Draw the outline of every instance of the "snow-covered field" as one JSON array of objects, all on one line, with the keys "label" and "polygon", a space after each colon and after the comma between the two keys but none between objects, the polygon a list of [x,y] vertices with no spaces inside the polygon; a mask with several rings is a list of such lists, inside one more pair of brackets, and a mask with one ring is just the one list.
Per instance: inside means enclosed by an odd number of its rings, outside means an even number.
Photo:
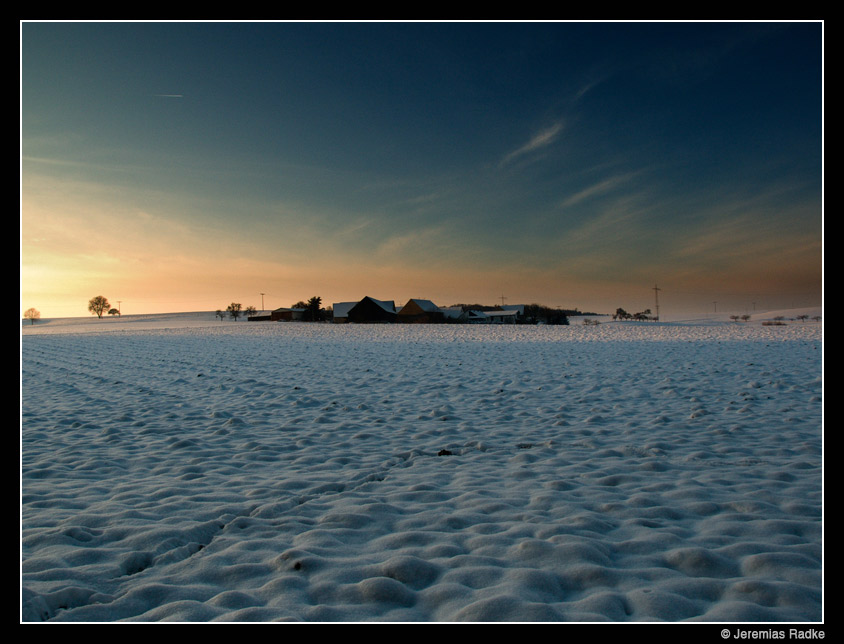
[{"label": "snow-covered field", "polygon": [[823,618],[822,326],[816,322],[760,323],[610,323],[562,327],[355,325],[219,321],[208,313],[42,321],[21,326],[21,620],[28,621],[608,621],[820,622]]}]

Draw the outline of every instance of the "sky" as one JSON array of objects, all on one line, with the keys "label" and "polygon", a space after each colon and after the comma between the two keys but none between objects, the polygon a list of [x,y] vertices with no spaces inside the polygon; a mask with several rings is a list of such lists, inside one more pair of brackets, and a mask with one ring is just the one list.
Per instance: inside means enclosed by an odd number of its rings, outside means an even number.
[{"label": "sky", "polygon": [[20,310],[35,307],[43,318],[89,316],[88,300],[102,294],[123,314],[218,310],[233,302],[270,310],[319,296],[325,305],[369,296],[402,304],[411,298],[426,298],[442,306],[460,303],[545,305],[601,313],[654,309],[658,296],[664,320],[679,315],[821,306],[823,293],[823,22],[21,22]]}]

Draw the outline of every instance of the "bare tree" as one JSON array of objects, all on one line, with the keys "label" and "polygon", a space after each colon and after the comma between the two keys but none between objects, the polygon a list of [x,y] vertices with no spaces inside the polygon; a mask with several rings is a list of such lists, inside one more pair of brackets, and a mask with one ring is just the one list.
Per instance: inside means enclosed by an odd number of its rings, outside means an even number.
[{"label": "bare tree", "polygon": [[97,314],[98,318],[102,318],[103,313],[107,311],[110,307],[108,300],[104,297],[99,295],[89,300],[88,309],[91,313]]},{"label": "bare tree", "polygon": [[233,302],[227,307],[227,311],[235,321],[236,321],[241,314],[242,309],[242,305],[239,303],[235,303]]},{"label": "bare tree", "polygon": [[34,308],[28,308],[24,313],[24,318],[30,320],[31,324],[34,324],[35,320],[40,319],[40,312]]}]

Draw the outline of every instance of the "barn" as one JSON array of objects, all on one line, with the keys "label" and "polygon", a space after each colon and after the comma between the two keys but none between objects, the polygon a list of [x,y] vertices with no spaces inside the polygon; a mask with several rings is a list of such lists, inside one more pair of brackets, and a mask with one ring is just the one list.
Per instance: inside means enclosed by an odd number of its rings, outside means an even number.
[{"label": "barn", "polygon": [[279,308],[271,312],[270,317],[271,321],[285,321],[304,320],[305,309],[285,308]]},{"label": "barn", "polygon": [[444,314],[434,303],[429,300],[419,299],[411,299],[397,312],[397,321],[403,323],[440,323],[444,321]]},{"label": "barn", "polygon": [[366,296],[348,310],[346,317],[348,322],[363,323],[392,322],[396,322],[397,316],[394,301],[382,301]]},{"label": "barn", "polygon": [[458,306],[459,307],[451,307],[441,308],[440,311],[443,315],[444,321],[453,323],[462,322],[467,322],[469,315],[468,311],[464,311],[462,307]]},{"label": "barn", "polygon": [[520,312],[516,308],[511,310],[502,310],[488,311],[484,312],[490,324],[516,324],[520,318]]},{"label": "barn", "polygon": [[357,302],[340,302],[332,304],[333,316],[333,321],[339,323],[348,322],[348,311],[359,303]]}]

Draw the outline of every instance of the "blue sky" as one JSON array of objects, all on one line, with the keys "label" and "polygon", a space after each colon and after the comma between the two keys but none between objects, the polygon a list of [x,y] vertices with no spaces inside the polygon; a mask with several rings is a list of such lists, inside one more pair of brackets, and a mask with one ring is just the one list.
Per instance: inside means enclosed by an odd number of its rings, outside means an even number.
[{"label": "blue sky", "polygon": [[398,301],[420,296],[444,305],[460,302],[540,303],[598,312],[652,308],[656,284],[664,314],[820,305],[822,294],[823,24],[814,23],[33,23],[21,24],[21,306],[38,308],[44,316],[87,315],[87,300],[99,293],[120,304],[124,313],[214,310],[233,302],[275,309],[318,294],[327,303],[373,297]]}]

